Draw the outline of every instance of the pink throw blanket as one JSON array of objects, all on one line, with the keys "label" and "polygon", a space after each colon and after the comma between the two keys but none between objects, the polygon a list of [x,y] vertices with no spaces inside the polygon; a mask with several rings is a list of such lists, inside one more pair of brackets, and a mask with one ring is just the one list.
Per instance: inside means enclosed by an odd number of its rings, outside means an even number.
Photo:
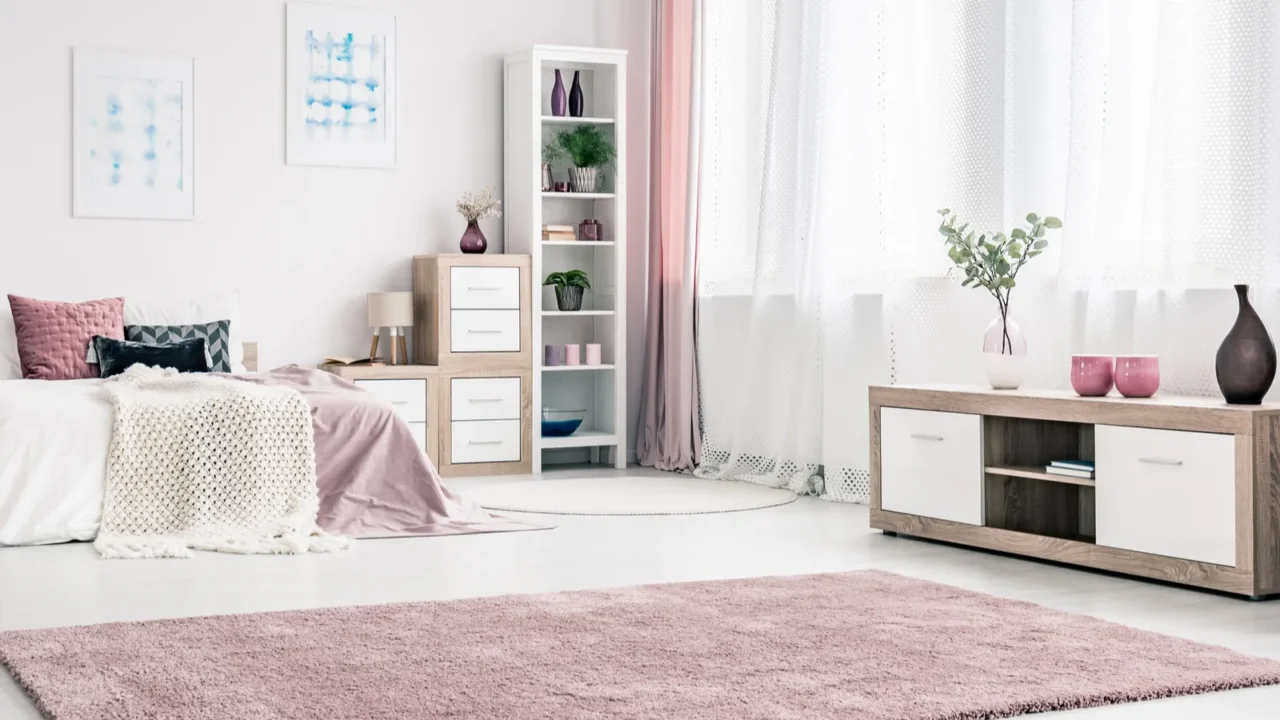
[{"label": "pink throw blanket", "polygon": [[244,380],[292,388],[300,392],[309,404],[313,421],[320,509],[317,522],[326,532],[356,538],[374,538],[441,535],[544,529],[536,525],[513,521],[493,514],[445,488],[435,466],[418,447],[407,425],[387,402],[330,373],[293,365],[240,377]]}]

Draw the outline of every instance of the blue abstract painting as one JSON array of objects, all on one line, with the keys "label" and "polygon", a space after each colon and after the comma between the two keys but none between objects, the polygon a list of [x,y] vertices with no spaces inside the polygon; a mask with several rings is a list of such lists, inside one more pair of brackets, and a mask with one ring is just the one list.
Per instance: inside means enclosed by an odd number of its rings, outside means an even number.
[{"label": "blue abstract painting", "polygon": [[379,140],[385,137],[386,118],[387,51],[384,39],[376,34],[359,34],[352,32],[322,32],[307,30],[305,34],[306,57],[305,111],[304,116],[308,135],[314,137],[358,135],[366,139]]},{"label": "blue abstract painting", "polygon": [[73,54],[74,141],[73,214],[77,217],[191,220],[195,214],[194,117],[195,88],[193,58],[76,48]]},{"label": "blue abstract painting", "polygon": [[87,141],[81,148],[81,174],[88,186],[151,193],[182,193],[184,180],[183,120],[184,90],[182,81],[120,77],[97,77],[84,91],[81,121],[87,123],[82,136]]}]

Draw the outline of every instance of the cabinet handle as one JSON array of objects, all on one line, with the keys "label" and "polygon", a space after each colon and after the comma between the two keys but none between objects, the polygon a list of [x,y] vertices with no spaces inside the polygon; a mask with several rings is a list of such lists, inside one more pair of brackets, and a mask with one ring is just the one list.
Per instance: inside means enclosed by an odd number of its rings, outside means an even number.
[{"label": "cabinet handle", "polygon": [[470,334],[497,334],[502,332],[502,330],[496,329],[469,329],[466,331]]},{"label": "cabinet handle", "polygon": [[1142,463],[1172,466],[1179,466],[1183,465],[1183,461],[1174,459],[1141,457],[1137,460]]},{"label": "cabinet handle", "polygon": [[942,441],[944,440],[943,436],[938,435],[922,434],[912,434],[910,437],[914,439],[932,441]]},{"label": "cabinet handle", "polygon": [[391,400],[390,403],[394,405],[407,405],[410,401],[406,399],[400,399],[398,400]]},{"label": "cabinet handle", "polygon": [[503,398],[471,398],[467,401],[476,403],[485,402],[501,402]]},{"label": "cabinet handle", "polygon": [[504,441],[500,440],[488,440],[484,441],[470,440],[467,444],[474,445],[489,445],[500,444]]},{"label": "cabinet handle", "polygon": [[503,288],[496,286],[468,286],[467,289],[473,291],[498,291]]}]

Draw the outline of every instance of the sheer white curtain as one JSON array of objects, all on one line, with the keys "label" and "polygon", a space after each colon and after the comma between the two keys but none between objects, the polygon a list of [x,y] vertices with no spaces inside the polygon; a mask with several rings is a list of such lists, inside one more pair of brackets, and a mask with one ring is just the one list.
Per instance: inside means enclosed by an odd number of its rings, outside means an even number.
[{"label": "sheer white curtain", "polygon": [[1032,265],[1013,297],[1013,313],[1028,332],[1034,371],[1028,384],[1057,387],[1066,383],[1067,355],[1084,350],[1160,353],[1168,391],[1213,393],[1213,351],[1234,318],[1233,281],[1261,285],[1260,312],[1280,323],[1273,286],[1280,280],[1278,202],[1276,35],[1280,2],[903,0],[721,0],[707,3],[699,267],[698,351],[706,474],[816,490],[819,469],[833,499],[865,499],[868,443],[866,385],[885,382],[980,381],[978,338],[996,311],[990,299],[948,280],[934,209],[951,206],[977,227],[1008,230],[1029,212],[1060,215],[1067,225],[1051,250]]}]

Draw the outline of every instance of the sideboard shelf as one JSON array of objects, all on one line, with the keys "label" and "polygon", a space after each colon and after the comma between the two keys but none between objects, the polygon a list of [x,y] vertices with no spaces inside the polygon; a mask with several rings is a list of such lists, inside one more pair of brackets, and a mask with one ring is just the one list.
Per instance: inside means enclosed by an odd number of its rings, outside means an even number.
[{"label": "sideboard shelf", "polygon": [[[898,535],[913,536],[1221,591],[1257,599],[1280,595],[1280,405],[1236,406],[1212,398],[1161,396],[1148,399],[1084,398],[1062,391],[1000,391],[964,386],[874,386],[870,388],[871,422],[870,527]],[[1055,459],[1095,462],[1094,480],[1046,473],[1042,469]]]},{"label": "sideboard shelf", "polygon": [[1036,466],[1013,466],[1009,467],[995,466],[988,466],[984,469],[987,474],[1022,478],[1092,487],[1096,486],[1096,480],[1053,474],[1041,471]]}]

